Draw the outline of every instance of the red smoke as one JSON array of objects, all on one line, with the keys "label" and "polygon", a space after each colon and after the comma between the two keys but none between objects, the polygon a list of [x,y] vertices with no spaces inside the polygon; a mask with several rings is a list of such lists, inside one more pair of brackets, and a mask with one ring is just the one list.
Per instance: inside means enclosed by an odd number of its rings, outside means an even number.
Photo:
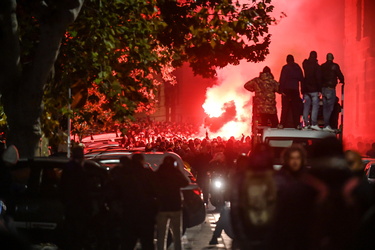
[{"label": "red smoke", "polygon": [[[302,61],[308,57],[310,51],[314,50],[318,52],[319,63],[325,62],[325,56],[329,51],[335,55],[335,61],[343,66],[343,50],[344,28],[343,24],[344,12],[344,0],[317,0],[313,1],[309,0],[275,0],[271,2],[275,5],[274,17],[279,18],[283,12],[288,16],[281,19],[278,24],[270,27],[270,33],[272,34],[270,52],[265,62],[255,64],[244,62],[237,66],[229,66],[217,70],[218,76],[218,84],[206,90],[206,100],[203,106],[206,114],[213,116],[220,116],[221,107],[227,102],[234,101],[236,108],[236,117],[217,131],[217,134],[226,137],[235,136],[239,137],[243,133],[247,135],[251,133],[251,107],[248,105],[252,95],[243,88],[246,81],[258,76],[264,66],[269,66],[277,81],[282,67],[286,62],[286,56],[290,54],[294,55],[296,62],[301,65]],[[277,97],[278,107],[279,114],[281,110],[280,101],[280,97]]]}]

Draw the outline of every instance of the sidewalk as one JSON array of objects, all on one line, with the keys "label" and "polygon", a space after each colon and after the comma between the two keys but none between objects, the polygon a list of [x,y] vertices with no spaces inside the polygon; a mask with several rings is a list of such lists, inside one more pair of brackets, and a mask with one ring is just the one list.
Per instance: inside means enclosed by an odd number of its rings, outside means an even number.
[{"label": "sidewalk", "polygon": [[231,243],[231,239],[223,232],[221,237],[218,239],[219,243],[218,245],[208,245],[211,238],[216,225],[215,223],[219,218],[220,214],[208,209],[205,222],[198,226],[188,229],[183,237],[183,246],[185,250],[200,250],[204,249],[221,250],[230,250]]}]

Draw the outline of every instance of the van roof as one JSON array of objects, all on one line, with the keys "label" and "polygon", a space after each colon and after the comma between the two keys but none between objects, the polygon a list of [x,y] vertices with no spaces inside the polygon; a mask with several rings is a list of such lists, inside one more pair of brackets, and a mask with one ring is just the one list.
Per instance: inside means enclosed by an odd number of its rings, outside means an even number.
[{"label": "van roof", "polygon": [[263,131],[263,142],[265,138],[273,138],[277,137],[278,138],[282,137],[289,138],[317,138],[334,137],[335,133],[326,132],[324,131],[304,130],[299,130],[291,128],[291,129],[287,128],[283,129],[272,128],[268,128]]}]

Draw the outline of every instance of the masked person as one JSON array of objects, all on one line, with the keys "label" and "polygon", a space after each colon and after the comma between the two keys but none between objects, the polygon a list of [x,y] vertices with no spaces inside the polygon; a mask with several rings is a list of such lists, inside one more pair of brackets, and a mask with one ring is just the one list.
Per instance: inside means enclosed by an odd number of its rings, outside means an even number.
[{"label": "masked person", "polygon": [[301,67],[294,61],[294,57],[291,55],[287,55],[287,64],[283,66],[281,73],[280,80],[280,88],[282,95],[282,104],[281,125],[284,127],[291,127],[296,128],[300,126],[300,119],[302,108],[302,101],[300,97],[300,84],[303,80],[303,73]]},{"label": "masked person", "polygon": [[[321,130],[318,124],[319,99],[319,97],[321,90],[321,70],[317,58],[317,52],[311,50],[309,58],[304,61],[303,66],[305,76],[302,85],[302,91],[305,102],[304,101],[304,106],[303,115],[304,125],[306,128],[310,128],[314,130]],[[309,117],[310,111],[311,110],[311,125]],[[312,105],[312,111],[311,107]]]},{"label": "masked person", "polygon": [[249,81],[244,86],[248,91],[255,92],[254,105],[256,109],[257,114],[259,114],[260,118],[260,124],[263,126],[267,126],[269,121],[272,127],[277,127],[278,123],[277,111],[276,106],[276,99],[275,93],[279,91],[279,82],[275,81],[273,76],[269,67],[265,67],[260,74],[260,76]]},{"label": "masked person", "polygon": [[339,65],[333,62],[334,58],[333,53],[327,53],[327,61],[321,65],[322,79],[322,84],[323,104],[324,130],[330,132],[334,132],[331,126],[330,121],[331,117],[336,101],[336,87],[339,79],[340,83],[344,84],[344,77],[340,69]]}]

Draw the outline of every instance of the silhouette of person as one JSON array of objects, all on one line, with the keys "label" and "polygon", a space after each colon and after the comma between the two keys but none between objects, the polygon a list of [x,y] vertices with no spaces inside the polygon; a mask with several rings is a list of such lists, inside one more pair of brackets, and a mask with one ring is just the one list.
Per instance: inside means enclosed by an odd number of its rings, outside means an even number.
[{"label": "silhouette of person", "polygon": [[[321,130],[318,124],[319,100],[320,100],[319,96],[321,91],[321,70],[317,58],[317,52],[311,51],[308,59],[304,60],[303,65],[304,72],[305,76],[302,85],[302,92],[304,99],[304,107],[303,114],[304,126],[310,128],[314,130]],[[310,109],[311,111],[311,125],[309,120]]]},{"label": "silhouette of person", "polygon": [[344,85],[344,77],[340,69],[339,65],[333,62],[334,58],[333,53],[327,53],[327,61],[321,65],[322,79],[323,106],[324,126],[324,130],[330,132],[334,132],[332,125],[330,121],[332,112],[333,112],[336,101],[336,87],[339,80]]},{"label": "silhouette of person", "polygon": [[63,170],[61,181],[62,196],[65,207],[65,213],[67,229],[66,231],[68,238],[66,242],[69,246],[69,249],[82,249],[84,243],[84,239],[86,228],[88,221],[88,215],[90,214],[89,188],[87,176],[84,169],[84,152],[82,147],[72,147],[72,157],[71,159]]},{"label": "silhouette of person", "polygon": [[116,195],[120,201],[120,204],[123,215],[122,222],[123,234],[122,249],[133,250],[138,240],[139,239],[143,249],[147,250],[154,249],[153,238],[154,240],[154,233],[155,219],[157,208],[156,204],[155,181],[155,173],[150,169],[145,167],[145,162],[143,154],[134,154],[132,157],[131,164],[125,167],[120,171],[121,175],[116,179],[117,195]]},{"label": "silhouette of person", "polygon": [[301,67],[296,63],[292,55],[287,55],[287,64],[283,66],[280,77],[280,90],[282,94],[282,106],[281,123],[283,127],[292,127],[297,128],[300,124],[300,118],[302,110],[302,101],[300,95],[300,84],[303,80],[303,75]]},{"label": "silhouette of person", "polygon": [[157,195],[159,204],[159,211],[156,218],[157,224],[157,242],[158,250],[162,250],[166,249],[167,238],[169,230],[170,229],[172,233],[174,244],[174,249],[178,250],[183,248],[181,240],[182,234],[182,205],[181,188],[186,186],[190,183],[177,167],[175,159],[171,156],[167,156],[156,172],[158,189]]}]

